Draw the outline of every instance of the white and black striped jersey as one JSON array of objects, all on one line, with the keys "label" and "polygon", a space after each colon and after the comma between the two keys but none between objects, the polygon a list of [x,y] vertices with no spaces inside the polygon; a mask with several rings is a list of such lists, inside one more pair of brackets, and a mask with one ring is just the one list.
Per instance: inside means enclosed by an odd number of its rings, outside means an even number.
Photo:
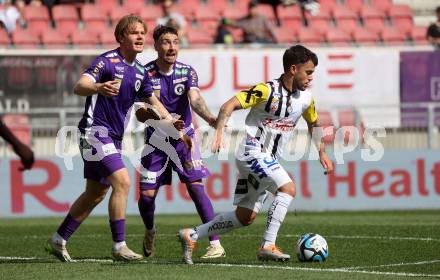
[{"label": "white and black striped jersey", "polygon": [[246,135],[240,145],[238,151],[238,155],[246,156],[263,152],[270,154],[277,158],[282,155],[282,148],[289,140],[298,121],[301,116],[309,123],[313,123],[317,121],[318,117],[314,104],[314,100],[309,90],[291,92],[284,87],[281,79],[281,77],[265,83],[261,83],[249,89],[238,92],[236,97],[244,109],[251,108],[245,120],[246,130]]}]

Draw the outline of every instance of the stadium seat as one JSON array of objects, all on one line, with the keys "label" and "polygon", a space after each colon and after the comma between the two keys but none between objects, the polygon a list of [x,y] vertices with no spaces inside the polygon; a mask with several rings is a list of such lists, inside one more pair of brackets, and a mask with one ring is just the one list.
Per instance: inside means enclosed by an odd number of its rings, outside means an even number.
[{"label": "stadium seat", "polygon": [[412,11],[410,7],[406,5],[392,5],[388,13],[392,23],[396,28],[408,35],[410,34],[413,27],[413,16]]},{"label": "stadium seat", "polygon": [[[356,112],[352,109],[345,109],[338,111],[337,116],[338,114],[338,123],[340,128],[342,128],[346,126],[356,127],[359,129],[359,133],[360,141],[364,142],[363,141],[364,125],[360,119],[356,119],[359,117]],[[346,145],[349,141],[350,133],[349,131],[345,131],[344,136],[344,142]]]},{"label": "stadium seat", "polygon": [[406,35],[396,28],[392,27],[385,27],[381,32],[380,34],[383,42],[388,45],[392,45],[401,44],[405,43],[406,39]]},{"label": "stadium seat", "polygon": [[[111,24],[115,26],[118,21],[124,16],[131,13],[129,11],[127,8],[127,6],[121,6],[117,9],[111,10],[109,16],[110,16]],[[147,12],[147,9],[144,9],[139,12],[143,13],[144,11]],[[149,12],[148,14],[150,14]]]},{"label": "stadium seat", "polygon": [[320,5],[320,9],[323,9],[330,10],[338,4],[338,0],[322,0],[318,1]]},{"label": "stadium seat", "polygon": [[188,40],[191,45],[204,45],[211,44],[214,42],[214,38],[211,34],[213,33],[206,30],[204,30],[206,29],[201,27],[199,28],[189,28],[187,34]]},{"label": "stadium seat", "polygon": [[243,9],[238,9],[236,6],[232,5],[228,5],[225,10],[223,16],[229,19],[233,19],[236,20],[241,18],[247,15],[247,8]]},{"label": "stadium seat", "polygon": [[151,23],[151,21],[155,22],[157,18],[161,17],[163,14],[162,9],[157,5],[146,5],[145,8],[140,11],[140,15],[143,20],[147,22],[150,21]]},{"label": "stadium seat", "polygon": [[385,24],[385,12],[382,11],[370,6],[363,6],[360,12],[360,15],[363,21],[365,27],[369,29],[374,31],[379,32],[384,28]]},{"label": "stadium seat", "polygon": [[26,20],[29,27],[31,26],[36,30],[44,30],[48,28],[50,24],[50,20],[48,10],[46,6],[41,6],[27,5],[23,7],[23,16]]},{"label": "stadium seat", "polygon": [[108,24],[108,17],[104,14],[101,11],[99,6],[91,4],[84,4],[81,9],[81,18],[84,23],[87,27],[87,28],[91,28],[92,26],[95,28],[100,28],[98,29],[105,28]]},{"label": "stadium seat", "polygon": [[40,66],[42,67],[38,67],[38,71],[36,71],[36,81],[39,89],[41,89],[52,92],[56,92],[57,86],[57,75],[58,69],[57,67],[45,66],[46,67]]},{"label": "stadium seat", "polygon": [[302,23],[302,17],[300,9],[297,5],[293,5],[285,7],[286,6],[280,5],[277,8],[279,17],[281,21],[283,27],[289,27],[293,29],[294,30],[296,30],[300,28]]},{"label": "stadium seat", "polygon": [[69,41],[66,35],[62,32],[61,32],[57,29],[50,29],[45,32],[41,34],[41,38],[43,46],[46,48],[53,48],[66,47],[69,43]]},{"label": "stadium seat", "polygon": [[339,19],[336,21],[338,29],[342,30],[350,34],[352,34],[354,30],[358,28],[359,26],[358,22],[356,19],[352,19],[346,18],[348,19]]},{"label": "stadium seat", "polygon": [[304,44],[315,45],[320,44],[322,40],[320,39],[322,38],[320,32],[310,27],[306,27],[299,29],[297,32],[297,37],[299,42]]},{"label": "stadium seat", "polygon": [[103,14],[108,17],[110,16],[110,12],[113,10],[119,9],[120,8],[119,1],[117,0],[95,0],[96,5],[97,5]]},{"label": "stadium seat", "polygon": [[178,1],[173,7],[172,5],[172,10],[184,16],[189,21],[193,20],[194,15],[196,10],[198,10],[200,5],[200,1],[198,0],[187,0],[183,1]]},{"label": "stadium seat", "polygon": [[345,0],[345,4],[346,4],[348,8],[350,8],[353,12],[358,13],[359,13],[362,8],[364,5],[364,4],[363,0]]},{"label": "stadium seat", "polygon": [[5,29],[1,28],[0,29],[0,46],[4,47],[10,44],[9,34],[7,33]]},{"label": "stadium seat", "polygon": [[31,135],[30,124],[28,116],[23,114],[5,114],[2,118],[2,119],[4,123],[10,130],[20,141],[29,146],[31,143]]},{"label": "stadium seat", "polygon": [[[29,77],[33,77],[33,69],[27,65],[14,65],[15,66],[11,66],[7,67],[7,79],[6,79],[8,86],[9,87],[14,90],[19,91],[28,91],[33,85],[33,81],[34,80]],[[17,64],[20,60],[25,58],[20,58],[22,59],[17,59]]]},{"label": "stadium seat", "polygon": [[195,9],[195,14],[194,14],[196,21],[200,24],[205,25],[216,26],[220,20],[220,16],[217,11],[206,5],[200,5],[196,11]]},{"label": "stadium seat", "polygon": [[292,28],[281,26],[283,27],[274,27],[273,31],[274,31],[276,39],[277,39],[277,43],[288,43],[290,44],[294,42],[295,40],[295,36],[294,29],[290,29]]},{"label": "stadium seat", "polygon": [[343,30],[336,28],[329,28],[325,34],[326,41],[331,45],[334,46],[348,46],[352,42],[352,38],[350,34]]},{"label": "stadium seat", "polygon": [[67,35],[70,35],[78,29],[78,25],[79,19],[76,6],[71,5],[55,5],[52,10],[53,18],[55,22],[57,29]]},{"label": "stadium seat", "polygon": [[273,21],[275,20],[275,16],[274,11],[272,7],[272,6],[264,4],[258,4],[256,8],[259,14],[264,16],[269,20]]},{"label": "stadium seat", "polygon": [[410,37],[413,43],[417,45],[424,45],[428,44],[428,41],[426,35],[428,27],[424,26],[414,26],[411,31]]},{"label": "stadium seat", "polygon": [[94,31],[89,29],[82,29],[84,30],[79,30],[76,32],[72,33],[71,38],[71,43],[76,47],[82,48],[95,47],[100,42],[98,34]]},{"label": "stadium seat", "polygon": [[369,30],[370,29],[358,27],[354,30],[352,34],[354,40],[357,44],[362,45],[376,45],[378,42],[378,36],[377,32]]},{"label": "stadium seat", "polygon": [[333,143],[334,142],[335,134],[335,130],[334,123],[332,119],[331,113],[328,111],[319,111],[318,113],[320,128],[321,126],[324,130],[325,129],[329,127],[333,127],[332,133],[323,137],[323,140],[324,144],[329,145]]},{"label": "stadium seat", "polygon": [[117,44],[113,31],[114,30],[108,29],[107,32],[103,32],[99,34],[100,41],[103,46],[109,47],[111,48],[116,47],[118,46],[118,42]]},{"label": "stadium seat", "polygon": [[370,0],[372,6],[381,11],[386,13],[388,12],[392,5],[392,1],[390,0]]},{"label": "stadium seat", "polygon": [[28,47],[35,48],[40,44],[40,40],[37,34],[33,33],[26,29],[16,28],[12,34],[12,41],[15,47],[18,48],[26,48]]},{"label": "stadium seat", "polygon": [[229,4],[229,1],[227,0],[205,0],[207,6],[208,6],[215,11],[220,15],[223,15],[225,10]]},{"label": "stadium seat", "polygon": [[306,17],[308,21],[309,26],[320,32],[321,35],[325,33],[328,29],[330,24],[331,15],[331,11],[328,9],[324,8],[320,8],[319,13],[316,15],[311,15],[310,13],[306,13]]}]

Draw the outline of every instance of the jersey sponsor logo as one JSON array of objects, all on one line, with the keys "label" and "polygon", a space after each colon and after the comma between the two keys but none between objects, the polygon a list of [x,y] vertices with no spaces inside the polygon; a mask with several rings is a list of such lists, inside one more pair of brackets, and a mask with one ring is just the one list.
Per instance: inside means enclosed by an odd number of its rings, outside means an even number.
[{"label": "jersey sponsor logo", "polygon": [[174,90],[175,94],[180,96],[181,95],[184,93],[185,89],[185,88],[184,84],[176,84],[174,88]]},{"label": "jersey sponsor logo", "polygon": [[124,70],[125,70],[124,66],[120,66],[116,65],[115,68],[116,72],[121,73],[119,74],[124,74]]},{"label": "jersey sponsor logo", "polygon": [[290,120],[282,119],[275,119],[275,120],[268,118],[266,118],[266,119],[262,121],[262,125],[268,128],[285,132],[285,131],[289,131],[293,130],[296,124]]},{"label": "jersey sponsor logo", "polygon": [[208,228],[208,232],[214,231],[215,230],[231,228],[233,227],[233,225],[232,221],[220,221],[222,222],[217,222],[213,224],[213,225]]},{"label": "jersey sponsor logo", "polygon": [[141,66],[137,64],[135,66],[143,75],[145,70],[144,67]]},{"label": "jersey sponsor logo", "polygon": [[176,75],[187,75],[188,73],[188,69],[184,68],[182,69],[176,69],[175,72]]},{"label": "jersey sponsor logo", "polygon": [[250,168],[254,174],[255,173],[261,179],[267,177],[267,175],[264,169],[259,164],[257,159],[252,159],[246,162],[250,165]]},{"label": "jersey sponsor logo", "polygon": [[188,79],[188,77],[184,77],[177,79],[173,80],[173,84],[181,83],[187,81]]},{"label": "jersey sponsor logo", "polygon": [[158,172],[147,171],[145,172],[141,172],[140,177],[140,182],[143,183],[153,184],[156,183],[157,173]]},{"label": "jersey sponsor logo", "polygon": [[116,73],[115,76],[116,78],[123,79],[124,76],[121,74]]},{"label": "jersey sponsor logo", "polygon": [[138,91],[139,91],[141,84],[141,80],[136,80],[135,85],[135,90]]},{"label": "jersey sponsor logo", "polygon": [[104,61],[100,60],[102,61],[99,61],[97,65],[95,67],[92,72],[92,74],[96,77],[98,73],[99,73],[102,68],[104,68],[105,64]]},{"label": "jersey sponsor logo", "polygon": [[137,74],[136,73],[136,78],[141,79],[145,78],[144,77],[143,75]]},{"label": "jersey sponsor logo", "polygon": [[185,161],[183,165],[184,168],[189,171],[189,170],[198,169],[202,169],[200,168],[204,166],[202,160],[194,160],[190,161]]},{"label": "jersey sponsor logo", "polygon": [[156,89],[153,87],[154,90],[153,91],[154,95],[158,98],[160,98],[160,87],[159,85],[159,89]]},{"label": "jersey sponsor logo", "polygon": [[111,58],[108,60],[112,63],[118,63],[122,61],[118,58]]},{"label": "jersey sponsor logo", "polygon": [[273,158],[266,158],[262,161],[267,165],[267,168],[271,168],[272,172],[273,171],[279,168],[279,161],[278,163],[277,159]]},{"label": "jersey sponsor logo", "polygon": [[117,56],[117,52],[110,52],[112,53],[108,53],[108,54],[104,56],[108,58],[115,57]]}]

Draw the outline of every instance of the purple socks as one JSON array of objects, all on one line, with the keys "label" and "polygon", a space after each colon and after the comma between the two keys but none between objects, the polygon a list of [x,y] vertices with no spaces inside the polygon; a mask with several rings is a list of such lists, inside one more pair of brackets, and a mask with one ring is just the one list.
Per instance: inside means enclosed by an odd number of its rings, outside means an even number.
[{"label": "purple socks", "polygon": [[59,227],[57,231],[57,232],[63,239],[67,241],[71,236],[77,229],[80,226],[81,222],[76,221],[69,213]]},{"label": "purple socks", "polygon": [[146,229],[150,230],[153,229],[154,225],[154,221],[155,201],[155,197],[146,196],[142,194],[141,194],[139,199],[138,201],[138,205],[139,211],[140,213]]},{"label": "purple socks", "polygon": [[110,221],[109,220],[112,234],[112,238],[114,242],[120,242],[125,241],[125,219],[119,219],[121,220]]},{"label": "purple socks", "polygon": [[[200,184],[196,183],[188,184],[188,192],[194,203],[198,213],[203,223],[206,223],[210,221],[214,218],[214,211],[211,202],[207,196],[204,190],[204,186]],[[219,240],[219,235],[214,235],[209,237],[209,241]]]}]

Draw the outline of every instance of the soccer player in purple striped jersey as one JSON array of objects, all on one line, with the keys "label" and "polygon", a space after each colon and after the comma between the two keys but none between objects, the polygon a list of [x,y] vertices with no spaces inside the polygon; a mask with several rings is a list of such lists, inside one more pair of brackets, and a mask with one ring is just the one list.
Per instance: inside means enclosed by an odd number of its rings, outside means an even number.
[{"label": "soccer player in purple striped jersey", "polygon": [[[115,29],[115,39],[120,44],[118,48],[104,53],[96,58],[77,83],[74,89],[75,94],[86,97],[85,111],[78,127],[81,133],[80,149],[84,162],[84,176],[86,180],[86,189],[73,204],[67,216],[57,230],[46,244],[46,250],[64,262],[68,262],[72,260],[66,248],[67,241],[91,212],[104,198],[111,186],[112,190],[109,202],[109,221],[113,242],[112,255],[115,260],[126,261],[134,261],[142,259],[142,255],[136,253],[129,249],[125,242],[125,221],[127,198],[130,185],[130,179],[121,157],[121,144],[124,133],[126,116],[135,102],[143,101],[154,105],[161,116],[171,120],[171,116],[154,95],[152,95],[144,67],[136,59],[136,55],[143,51],[147,27],[140,17],[129,15],[122,18],[118,23]],[[183,122],[179,121],[181,125],[183,128]]]},{"label": "soccer player in purple striped jersey", "polygon": [[[166,139],[157,129],[149,127],[146,132],[146,148],[154,147],[153,151],[143,156],[141,161],[142,165],[140,184],[141,195],[138,202],[139,210],[146,228],[143,246],[145,257],[153,254],[155,250],[155,243],[156,229],[154,225],[155,198],[160,187],[171,183],[172,169],[177,173],[181,181],[186,184],[187,189],[196,207],[198,213],[204,223],[214,219],[214,213],[212,205],[204,190],[202,179],[210,175],[209,171],[203,165],[192,122],[192,110],[210,125],[215,126],[216,118],[208,109],[198,87],[198,77],[196,71],[190,66],[176,60],[179,49],[179,39],[177,30],[171,27],[159,25],[153,32],[154,46],[158,55],[157,59],[148,63],[146,68],[152,84],[152,91],[170,113],[179,115],[184,124],[186,133],[185,140],[179,139]],[[224,257],[225,253],[218,236],[210,236],[210,244],[202,258],[213,258]],[[164,148],[164,143],[168,143],[168,148]],[[160,146],[153,143],[162,143]]]}]

